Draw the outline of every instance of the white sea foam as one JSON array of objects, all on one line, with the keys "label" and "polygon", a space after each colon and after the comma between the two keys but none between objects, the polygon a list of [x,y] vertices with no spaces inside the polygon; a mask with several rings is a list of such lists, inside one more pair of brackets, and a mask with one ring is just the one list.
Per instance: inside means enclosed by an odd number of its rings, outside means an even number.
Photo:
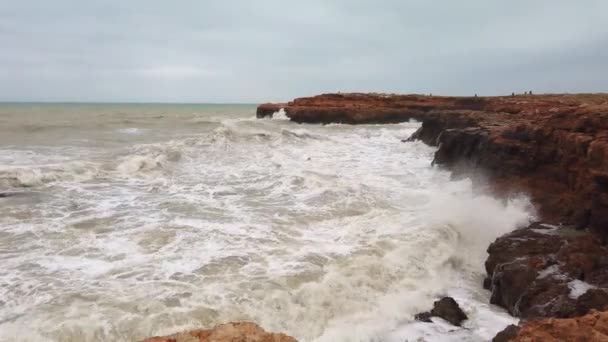
[{"label": "white sea foam", "polygon": [[[170,142],[169,144],[159,145],[145,145],[135,149],[134,153],[120,158],[116,169],[120,174],[128,176],[159,171],[166,171],[172,163],[178,162],[181,158],[181,151],[173,146]],[[160,174],[154,173],[153,176],[160,176]]]},{"label": "white sea foam", "polygon": [[121,128],[117,130],[119,133],[128,134],[139,134],[143,131],[139,128],[135,127],[129,127],[127,128]]},{"label": "white sea foam", "polygon": [[273,113],[272,118],[274,120],[287,120],[289,119],[286,114],[286,112],[283,107],[280,110]]},{"label": "white sea foam", "polygon": [[570,298],[576,299],[587,292],[588,290],[596,288],[596,287],[586,282],[578,280],[574,280],[570,282],[569,281],[568,285],[570,292],[569,294]]},{"label": "white sea foam", "polygon": [[[149,336],[242,319],[253,320],[274,331],[283,331],[305,341],[401,341],[406,340],[445,341],[449,340],[486,341],[515,319],[488,304],[488,293],[481,288],[485,250],[492,239],[526,222],[531,212],[525,197],[502,201],[472,191],[470,181],[451,181],[449,172],[430,166],[434,149],[418,142],[400,143],[420,125],[414,122],[387,126],[297,125],[285,120],[230,119],[194,136],[187,128],[145,143],[127,143],[92,154],[99,146],[80,146],[83,152],[64,154],[65,146],[55,152],[65,163],[36,165],[33,157],[20,170],[40,169],[45,176],[21,179],[7,185],[30,184],[38,190],[27,197],[0,199],[0,255],[4,264],[0,276],[0,340],[53,341],[137,340]],[[413,321],[413,315],[430,308],[434,300],[443,295],[453,295],[470,317],[462,329]],[[14,153],[19,160],[6,162],[0,172],[7,179],[15,179],[14,166],[27,160]]]}]

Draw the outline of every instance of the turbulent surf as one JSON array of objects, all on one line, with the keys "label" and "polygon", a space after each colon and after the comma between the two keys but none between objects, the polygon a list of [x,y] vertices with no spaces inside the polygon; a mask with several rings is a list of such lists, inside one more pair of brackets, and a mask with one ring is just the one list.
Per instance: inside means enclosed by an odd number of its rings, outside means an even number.
[{"label": "turbulent surf", "polygon": [[[255,120],[255,105],[30,105],[0,106],[0,194],[0,223],[0,340],[55,341],[128,341],[236,320],[251,320],[272,331],[282,331],[303,341],[442,341],[457,338],[464,341],[485,341],[516,320],[488,303],[488,293],[481,288],[486,247],[494,238],[529,222],[532,212],[527,198],[500,200],[473,191],[469,179],[451,181],[449,172],[431,165],[435,149],[418,142],[401,143],[420,126],[415,122],[391,125],[297,125],[279,114],[273,119]],[[454,296],[469,317],[462,328],[414,321],[414,314],[428,309],[442,295]]]}]

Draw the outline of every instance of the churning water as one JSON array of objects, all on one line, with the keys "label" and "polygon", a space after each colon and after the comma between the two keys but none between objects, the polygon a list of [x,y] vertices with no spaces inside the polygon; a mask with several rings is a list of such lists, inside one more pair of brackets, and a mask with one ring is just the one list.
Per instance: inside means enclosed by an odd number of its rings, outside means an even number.
[{"label": "churning water", "polygon": [[[488,304],[488,293],[481,288],[486,247],[495,237],[527,222],[529,213],[526,199],[499,200],[473,192],[469,180],[451,181],[449,172],[430,166],[435,149],[418,142],[399,142],[417,129],[418,123],[391,125],[299,125],[282,118],[255,120],[253,105],[4,105],[0,106],[0,192],[8,196],[0,198],[0,341],[128,341],[236,320],[253,320],[268,330],[284,332],[305,341],[485,341],[515,319]],[[459,329],[438,320],[433,324],[413,322],[415,313],[430,309],[434,300],[443,295],[453,295],[471,318]]]}]

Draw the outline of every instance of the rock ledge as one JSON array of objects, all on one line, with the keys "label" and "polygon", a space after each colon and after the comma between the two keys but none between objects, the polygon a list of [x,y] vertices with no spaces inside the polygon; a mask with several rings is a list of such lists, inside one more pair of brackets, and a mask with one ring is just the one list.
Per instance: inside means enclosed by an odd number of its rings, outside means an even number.
[{"label": "rock ledge", "polygon": [[269,333],[265,331],[255,323],[247,322],[238,322],[219,325],[211,329],[205,330],[197,330],[161,337],[154,337],[143,340],[142,342],[298,342],[294,338],[280,333]]}]

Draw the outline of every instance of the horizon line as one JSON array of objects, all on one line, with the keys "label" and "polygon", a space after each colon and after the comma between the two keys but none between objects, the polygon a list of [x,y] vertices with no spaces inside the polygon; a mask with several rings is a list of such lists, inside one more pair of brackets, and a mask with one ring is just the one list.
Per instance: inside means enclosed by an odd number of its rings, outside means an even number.
[{"label": "horizon line", "polygon": [[8,101],[0,100],[0,104],[159,104],[182,105],[180,104],[189,105],[233,105],[257,105],[263,102],[156,102],[134,101],[41,101],[37,100],[31,101]]},{"label": "horizon line", "polygon": [[[209,102],[187,101],[182,102],[174,101],[127,101],[119,100],[115,101],[101,100],[82,101],[76,100],[0,100],[0,105],[3,104],[151,104],[184,105],[241,105],[258,105],[266,103],[282,103],[286,101],[269,100],[250,102],[237,102],[233,101],[221,102]],[[439,93],[419,93],[415,92],[409,93],[381,92],[376,92],[372,91],[364,92],[351,91],[345,92],[338,91],[334,92],[323,92],[313,95],[305,95],[292,98],[291,100],[302,97],[312,97],[321,95],[336,94],[371,94],[394,95],[406,95],[427,96],[431,95],[435,97],[508,97],[513,94],[487,95],[482,95],[478,93],[469,95],[451,95]],[[608,91],[593,91],[589,92],[540,92],[534,93],[530,96],[540,95],[538,96],[565,95],[591,95],[608,94]],[[515,95],[527,95],[526,92],[514,92]]]}]

